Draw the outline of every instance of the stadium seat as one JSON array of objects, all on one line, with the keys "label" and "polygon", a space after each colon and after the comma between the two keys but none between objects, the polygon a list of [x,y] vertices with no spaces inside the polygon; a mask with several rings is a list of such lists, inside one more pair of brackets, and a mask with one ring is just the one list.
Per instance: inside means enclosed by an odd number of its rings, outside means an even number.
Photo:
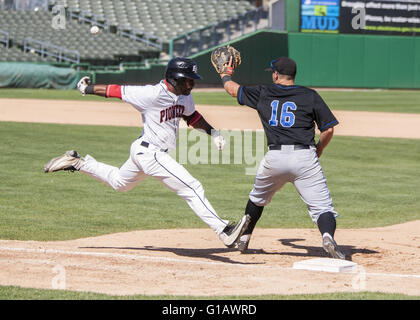
[{"label": "stadium seat", "polygon": [[97,36],[90,33],[90,25],[86,24],[82,24],[75,20],[67,20],[65,30],[57,30],[52,27],[52,20],[53,16],[51,12],[28,12],[0,11],[0,28],[8,32],[11,40],[12,45],[9,50],[0,44],[1,49],[0,58],[1,61],[51,61],[58,62],[57,58],[49,57],[42,57],[38,54],[30,53],[24,53],[23,48],[25,38],[31,38],[65,48],[69,50],[78,51],[80,54],[81,62],[88,62],[96,64],[105,64],[115,62],[117,55],[119,60],[128,57],[130,62],[139,54],[152,57],[158,57],[159,51],[152,47],[146,47],[142,42],[135,42],[127,38],[121,38],[118,34],[107,33],[103,29]]},{"label": "stadium seat", "polygon": [[[114,27],[113,32],[108,33],[104,30],[94,37],[90,32],[91,24],[83,23],[77,19],[66,19],[66,28],[57,30],[52,27],[53,12],[0,11],[0,28],[9,32],[11,48],[6,50],[0,43],[0,59],[27,60],[39,59],[43,61],[55,59],[51,57],[43,58],[36,54],[23,52],[24,39],[28,37],[79,52],[81,62],[91,62],[95,64],[104,64],[123,60],[132,61],[136,56],[158,58],[160,53],[158,49],[119,35],[118,28],[129,30],[133,29],[146,38],[148,34],[160,37],[164,43],[187,32],[202,28],[242,14],[255,8],[250,1],[242,0],[99,0],[49,0],[50,11],[56,4],[61,4],[74,12],[103,21]],[[218,29],[214,35],[207,30],[202,33],[203,39],[223,38],[223,32]]]},{"label": "stadium seat", "polygon": [[[134,0],[70,0],[64,2],[67,7],[75,11],[77,10],[87,15],[96,15],[102,17],[109,25],[123,28],[127,30],[133,28],[148,33],[153,33],[161,35],[163,41],[167,42],[175,36],[179,36],[186,32],[207,26],[242,14],[250,10],[255,9],[251,1],[240,0]],[[57,3],[58,1],[51,0],[51,3]]]}]

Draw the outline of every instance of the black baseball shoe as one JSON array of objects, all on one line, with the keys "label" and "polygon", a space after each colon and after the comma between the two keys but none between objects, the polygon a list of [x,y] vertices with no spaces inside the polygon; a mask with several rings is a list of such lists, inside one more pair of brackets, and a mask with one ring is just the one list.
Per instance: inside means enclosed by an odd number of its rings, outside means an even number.
[{"label": "black baseball shoe", "polygon": [[324,233],[322,237],[323,240],[322,245],[323,248],[332,258],[345,260],[345,255],[341,252],[333,238],[329,233]]},{"label": "black baseball shoe", "polygon": [[73,150],[69,151],[67,151],[64,155],[51,159],[44,167],[44,172],[46,173],[59,171],[62,170],[75,172],[80,166],[82,161],[83,161],[80,157],[77,151]]},{"label": "black baseball shoe", "polygon": [[243,254],[247,253],[249,243],[251,238],[251,234],[245,234],[247,235],[242,235],[239,239],[238,243],[237,244],[237,249]]},{"label": "black baseball shoe", "polygon": [[239,221],[239,222],[235,224],[231,224],[227,225],[223,231],[219,236],[219,237],[228,248],[232,248],[234,247],[245,230],[247,228],[250,221],[250,216],[248,215],[244,215]]}]

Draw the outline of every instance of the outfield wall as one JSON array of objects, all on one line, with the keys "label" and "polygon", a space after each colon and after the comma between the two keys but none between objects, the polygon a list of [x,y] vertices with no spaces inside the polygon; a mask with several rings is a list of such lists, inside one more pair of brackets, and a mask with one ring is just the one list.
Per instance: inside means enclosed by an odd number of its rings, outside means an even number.
[{"label": "outfield wall", "polygon": [[303,85],[321,87],[350,87],[373,88],[420,88],[420,37],[360,35],[334,35],[295,33],[289,33],[288,40],[289,56],[296,60],[298,68],[297,82]]},{"label": "outfield wall", "polygon": [[[245,36],[230,42],[229,43],[237,49],[241,54],[242,62],[240,66],[235,72],[234,79],[242,84],[251,85],[255,85],[263,83],[271,83],[271,73],[263,71],[269,66],[269,62],[279,56],[288,56],[288,48],[287,33],[276,31],[266,31],[258,31],[251,36]],[[221,86],[220,76],[216,72],[211,62],[210,57],[214,48],[190,57],[195,60],[199,67],[199,72],[204,78],[201,82],[212,85]]]},{"label": "outfield wall", "polygon": [[[241,80],[241,83],[251,85],[271,82],[271,74],[263,71],[267,67],[267,63],[278,56],[288,55],[287,33],[278,31],[262,30],[254,33],[250,36],[245,36],[230,42],[230,44],[240,51],[243,59],[240,67],[235,74],[235,79]],[[112,72],[94,72],[94,83],[113,83],[117,84],[126,83],[130,84],[135,83],[143,84],[156,82],[163,78],[166,65],[153,65],[143,68],[124,69],[124,71]],[[221,86],[220,78],[211,63],[210,58],[212,49],[194,55],[190,57],[198,63],[198,72],[204,79],[196,82],[199,85]]]},{"label": "outfield wall", "polygon": [[146,67],[127,68],[122,71],[98,71],[92,73],[92,77],[93,83],[102,84],[148,84],[155,83],[159,81],[163,78],[165,71],[166,65],[152,64]]},{"label": "outfield wall", "polygon": [[[316,87],[382,88],[400,88],[415,89],[420,88],[420,38],[399,36],[313,34],[292,32],[288,33],[269,30],[261,30],[250,35],[240,38],[229,43],[240,51],[243,59],[241,65],[235,73],[234,79],[243,84],[248,85],[265,84],[271,82],[271,75],[263,70],[268,67],[270,61],[279,56],[285,55],[295,59],[298,65],[298,73],[296,82],[302,85]],[[128,69],[122,72],[106,72],[96,73],[96,83],[154,83],[163,77],[165,66],[153,65],[148,68],[138,69]],[[191,57],[198,63],[200,73],[204,78],[199,85],[220,86],[221,82],[210,61],[211,49]]]},{"label": "outfield wall", "polygon": [[[234,79],[243,84],[252,84],[269,83],[272,77],[262,70],[268,67],[271,60],[282,55],[286,55],[296,60],[298,67],[296,82],[302,85],[316,87],[384,88],[420,88],[420,37],[362,35],[342,35],[295,33],[279,33],[267,31],[261,31],[248,38],[230,42],[242,53],[243,63],[234,74]],[[221,83],[210,64],[210,53],[206,52],[193,57],[199,64],[201,73],[205,76],[204,82],[213,84]]]}]

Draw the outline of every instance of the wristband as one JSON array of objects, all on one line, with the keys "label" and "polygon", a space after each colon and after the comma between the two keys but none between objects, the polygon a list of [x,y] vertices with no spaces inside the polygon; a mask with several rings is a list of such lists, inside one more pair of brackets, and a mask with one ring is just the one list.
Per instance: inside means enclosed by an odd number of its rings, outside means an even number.
[{"label": "wristband", "polygon": [[231,81],[231,76],[227,75],[223,76],[221,80],[222,80],[223,86],[224,86],[226,82]]},{"label": "wristband", "polygon": [[119,85],[108,85],[106,89],[106,93],[105,97],[108,98],[117,98],[122,99],[121,86]]},{"label": "wristband", "polygon": [[187,121],[187,125],[190,126],[192,126],[199,121],[202,117],[202,115],[197,111],[195,111],[191,116],[191,118]]},{"label": "wristband", "polygon": [[85,90],[85,94],[94,94],[94,85],[91,85],[87,86]]},{"label": "wristband", "polygon": [[229,66],[227,68],[226,66],[225,73],[228,74],[230,76],[232,76],[234,72],[234,68]]}]

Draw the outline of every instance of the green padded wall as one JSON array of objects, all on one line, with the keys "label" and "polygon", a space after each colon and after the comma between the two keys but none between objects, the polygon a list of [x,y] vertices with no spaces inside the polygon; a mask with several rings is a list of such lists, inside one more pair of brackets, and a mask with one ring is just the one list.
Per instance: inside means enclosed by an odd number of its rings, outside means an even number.
[{"label": "green padded wall", "polygon": [[[287,33],[278,31],[271,31],[267,30],[263,31],[258,31],[250,36],[245,36],[228,43],[241,52],[242,62],[240,66],[235,72],[234,79],[244,85],[253,85],[267,83],[271,83],[271,74],[263,70],[269,66],[270,61],[280,56],[288,56],[288,50]],[[205,84],[221,86],[220,78],[211,63],[210,59],[211,51],[215,49],[212,48],[204,52],[191,56],[197,62],[199,73],[204,78],[201,82]]]},{"label": "green padded wall", "polygon": [[415,43],[416,37],[411,37],[412,41],[408,41],[403,37],[392,37],[390,39],[388,48],[389,50],[389,72],[390,76],[388,85],[391,87],[400,87],[402,88],[414,86],[414,82],[415,76],[413,68],[415,64]]},{"label": "green padded wall", "polygon": [[[361,76],[364,72],[364,63],[362,63],[364,55],[364,47],[363,36],[358,36],[344,37],[338,36],[338,54],[343,63],[338,63],[337,68],[337,87],[357,87],[363,85],[361,82],[362,77]],[[357,47],[357,50],[353,49]]]},{"label": "green padded wall", "polygon": [[414,64],[412,65],[413,69],[414,77],[414,86],[412,87],[419,88],[420,88],[420,39],[416,39],[416,40],[414,43],[414,49],[413,53],[414,57]]},{"label": "green padded wall", "polygon": [[301,2],[300,1],[292,0],[286,0],[286,28],[288,32],[299,32],[300,26],[299,27],[300,21],[300,17],[299,19]]},{"label": "green padded wall", "polygon": [[350,87],[373,88],[420,88],[419,78],[420,64],[420,38],[416,37],[364,35],[332,35],[297,33],[289,33],[288,38],[289,56],[297,61],[298,67],[296,82],[302,85],[326,87]]},{"label": "green padded wall", "polygon": [[166,66],[164,65],[151,64],[149,67],[141,68],[128,68],[123,71],[119,72],[94,72],[93,79],[94,83],[99,84],[153,84],[158,82],[165,77],[164,76]]},{"label": "green padded wall", "polygon": [[[314,34],[260,30],[250,35],[231,41],[230,44],[239,50],[243,58],[242,63],[235,73],[234,80],[244,85],[251,85],[271,83],[271,74],[264,71],[271,60],[281,56],[289,56],[297,61],[298,67],[297,83],[302,85],[316,87],[390,88],[420,88],[420,37],[361,35],[348,35]],[[147,68],[127,69],[123,72],[96,72],[95,77],[95,83],[124,83],[135,84],[154,83],[162,79],[166,65],[152,65]],[[198,64],[198,71],[205,78],[197,83],[202,86],[221,86],[221,82],[210,61],[212,48],[204,52],[191,56]]]},{"label": "green padded wall", "polygon": [[[288,48],[287,33],[281,31],[261,30],[250,35],[239,38],[229,43],[241,52],[242,59],[242,63],[235,73],[234,79],[245,85],[253,85],[265,83],[271,83],[271,74],[263,70],[269,66],[270,61],[280,56],[288,56]],[[128,68],[123,71],[101,71],[94,72],[93,79],[94,83],[108,84],[112,83],[117,84],[142,84],[155,83],[163,78],[166,65],[152,65],[148,67],[132,69]],[[220,78],[210,61],[210,56],[214,48],[189,57],[196,61],[198,65],[198,72],[203,78],[203,80],[198,80],[196,85],[207,86],[221,86]]]}]

